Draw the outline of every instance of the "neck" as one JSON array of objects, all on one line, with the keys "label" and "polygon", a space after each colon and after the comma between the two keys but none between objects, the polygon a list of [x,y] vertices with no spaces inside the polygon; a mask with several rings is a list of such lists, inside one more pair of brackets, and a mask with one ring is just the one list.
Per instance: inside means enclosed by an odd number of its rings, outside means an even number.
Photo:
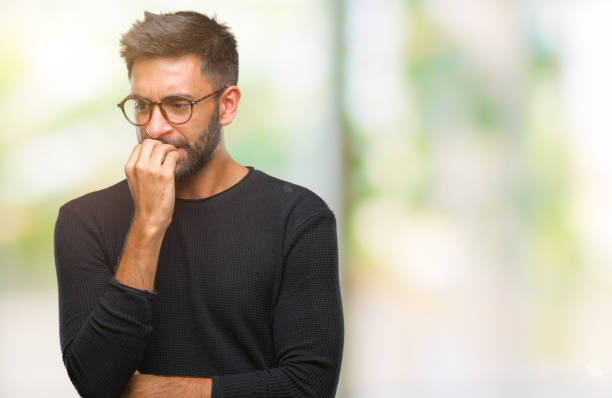
[{"label": "neck", "polygon": [[175,194],[176,198],[187,199],[200,199],[212,196],[229,188],[234,185],[244,177],[249,170],[245,167],[232,160],[221,140],[213,155],[207,164],[195,174],[175,184]]}]

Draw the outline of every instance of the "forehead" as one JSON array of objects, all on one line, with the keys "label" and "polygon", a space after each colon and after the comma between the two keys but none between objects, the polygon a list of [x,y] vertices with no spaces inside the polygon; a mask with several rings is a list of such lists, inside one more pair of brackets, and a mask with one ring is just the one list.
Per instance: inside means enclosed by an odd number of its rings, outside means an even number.
[{"label": "forehead", "polygon": [[198,95],[202,92],[210,90],[212,86],[210,81],[201,73],[201,58],[193,53],[179,57],[173,58],[155,58],[136,61],[133,66],[130,81],[132,88],[132,93],[142,95],[152,99],[175,93],[190,93]]}]

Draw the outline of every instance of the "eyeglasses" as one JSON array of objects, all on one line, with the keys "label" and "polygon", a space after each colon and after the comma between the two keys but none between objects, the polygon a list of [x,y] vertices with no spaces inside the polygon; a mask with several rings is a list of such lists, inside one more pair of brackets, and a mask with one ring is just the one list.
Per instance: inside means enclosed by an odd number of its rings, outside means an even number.
[{"label": "eyeglasses", "polygon": [[136,126],[143,126],[149,122],[155,105],[158,105],[164,118],[170,123],[174,125],[178,125],[186,123],[191,119],[194,105],[221,92],[229,86],[226,85],[216,91],[197,100],[192,100],[183,96],[169,96],[164,98],[159,102],[155,102],[143,97],[136,95],[129,95],[117,105],[122,111],[126,119],[132,124]]}]

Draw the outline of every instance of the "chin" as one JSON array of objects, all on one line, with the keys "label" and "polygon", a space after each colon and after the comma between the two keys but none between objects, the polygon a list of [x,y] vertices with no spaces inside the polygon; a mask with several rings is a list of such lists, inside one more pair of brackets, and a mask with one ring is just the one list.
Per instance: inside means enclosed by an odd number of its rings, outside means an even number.
[{"label": "chin", "polygon": [[175,182],[179,182],[185,179],[186,178],[185,171],[180,165],[177,165],[174,172]]}]

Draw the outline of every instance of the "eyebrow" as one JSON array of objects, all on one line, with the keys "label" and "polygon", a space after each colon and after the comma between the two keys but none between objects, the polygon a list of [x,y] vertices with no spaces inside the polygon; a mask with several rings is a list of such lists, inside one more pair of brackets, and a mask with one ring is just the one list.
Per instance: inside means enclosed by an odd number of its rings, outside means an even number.
[{"label": "eyebrow", "polygon": [[[170,93],[162,98],[161,100],[165,99],[164,98],[177,96],[184,97],[188,98],[195,101],[195,97],[188,93],[178,92],[174,93]],[[153,100],[145,96],[141,95],[137,93],[131,93],[131,95],[139,97],[153,102]]]}]

